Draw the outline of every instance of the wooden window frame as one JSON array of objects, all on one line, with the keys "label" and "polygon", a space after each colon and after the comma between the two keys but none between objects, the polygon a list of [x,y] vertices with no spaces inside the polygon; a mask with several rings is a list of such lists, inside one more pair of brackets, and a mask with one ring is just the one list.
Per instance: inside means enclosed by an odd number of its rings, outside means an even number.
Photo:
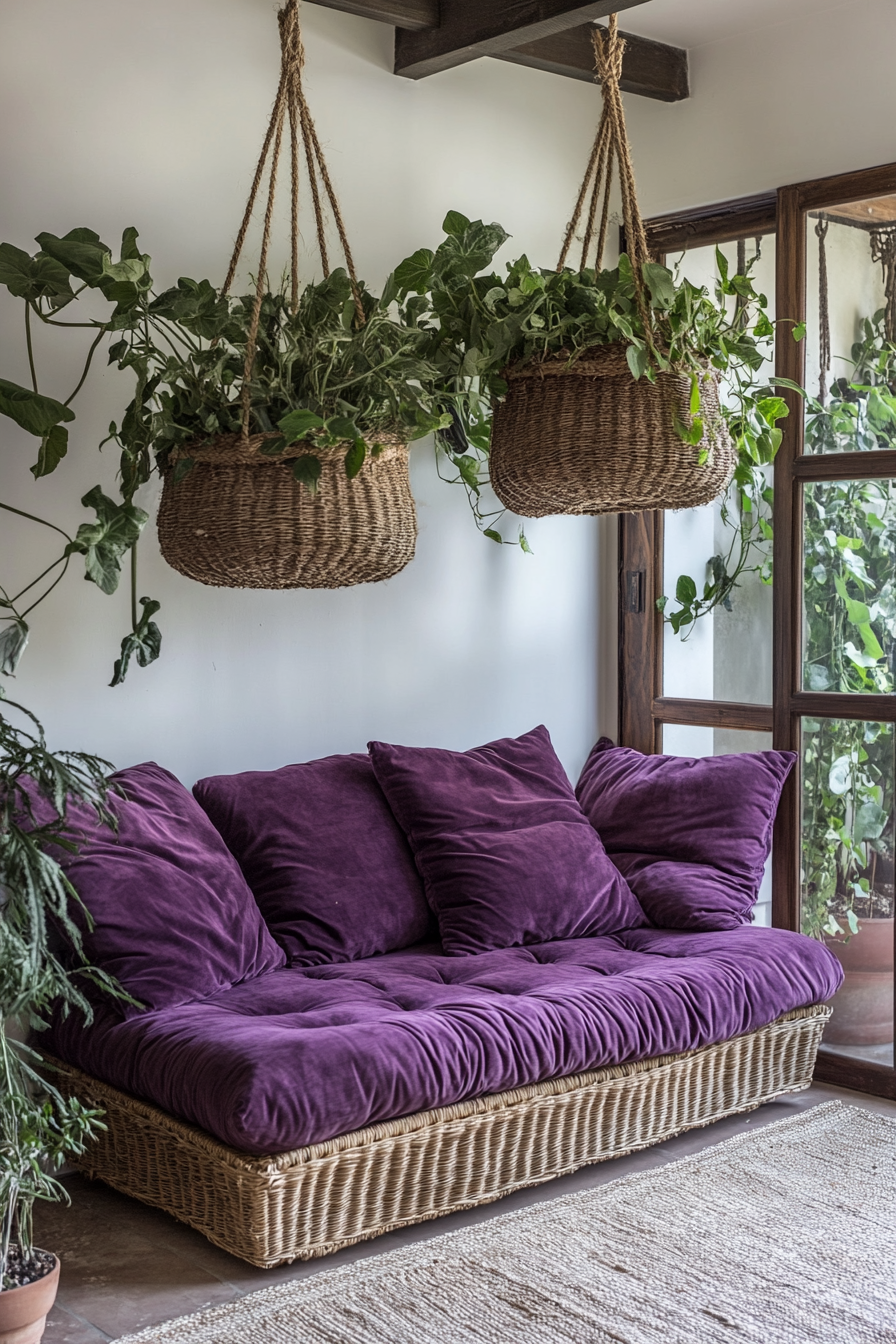
[{"label": "wooden window frame", "polygon": [[[663,616],[655,607],[663,586],[663,514],[619,515],[619,742],[649,754],[661,751],[663,723],[772,732],[774,748],[800,751],[800,727],[803,716],[896,722],[896,696],[803,691],[801,684],[800,647],[802,616],[802,496],[805,481],[896,478],[896,452],[880,451],[805,456],[802,405],[797,393],[784,391],[790,410],[774,469],[774,520],[773,699],[771,705],[692,700],[663,696]],[[776,192],[648,220],[648,233],[655,255],[772,232],[776,235],[776,315],[797,322],[806,320],[807,212],[896,192],[896,163],[864,170],[786,186]],[[777,928],[800,929],[800,796],[798,772],[792,772],[782,795],[774,834],[772,921]],[[818,1079],[880,1095],[896,1097],[896,1072],[893,1068],[822,1052],[815,1071]],[[776,341],[776,374],[804,386],[805,343],[784,339]]]}]

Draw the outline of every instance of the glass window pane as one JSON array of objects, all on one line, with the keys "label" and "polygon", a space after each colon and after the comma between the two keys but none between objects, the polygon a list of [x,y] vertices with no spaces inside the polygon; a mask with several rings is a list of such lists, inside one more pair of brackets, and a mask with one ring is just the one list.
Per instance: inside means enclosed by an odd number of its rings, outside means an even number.
[{"label": "glass window pane", "polygon": [[831,207],[807,218],[808,270],[806,360],[806,388],[811,398],[807,405],[805,452],[818,453],[896,448],[896,195]]},{"label": "glass window pane", "polygon": [[824,941],[842,961],[847,978],[834,1000],[834,1016],[825,1031],[822,1048],[851,1057],[893,1065],[894,1013],[894,787],[896,768],[894,724],[846,720],[806,720],[802,724],[802,779],[801,916],[803,932]]},{"label": "glass window pane", "polygon": [[[772,746],[772,735],[767,733],[682,725],[664,724],[662,730],[662,752],[667,755],[698,758],[732,754],[741,752],[770,750]],[[771,855],[769,855],[753,915],[753,923],[765,927],[771,926]]]},{"label": "glass window pane", "polygon": [[896,685],[896,485],[892,480],[866,481],[822,482],[807,484],[804,493],[803,688],[817,691],[890,693]]},{"label": "glass window pane", "polygon": [[[663,689],[664,696],[769,704],[772,698],[771,648],[772,640],[771,544],[758,525],[741,529],[741,521],[747,521],[736,489],[730,489],[724,497],[707,506],[664,514],[663,594],[667,597],[666,618],[682,610],[681,593],[691,584],[701,602],[715,585],[716,596],[693,622],[686,620],[677,633],[668,618],[665,623]],[[773,235],[722,245],[732,275],[749,262],[756,289],[769,297],[768,315],[773,318],[775,239]],[[713,292],[717,277],[715,245],[699,247],[666,259],[679,274]],[[754,516],[770,520],[770,503],[757,499]],[[739,571],[730,591],[724,580]],[[770,360],[766,370],[770,379],[773,372]],[[766,484],[771,485],[771,471],[767,471]]]},{"label": "glass window pane", "polygon": [[[669,621],[665,621],[663,643],[663,692],[664,696],[768,704],[772,701],[772,588],[758,571],[744,573],[727,600],[676,632]],[[663,592],[670,597],[666,612],[676,610],[675,595],[681,576],[691,577],[700,590],[711,580],[711,566],[714,556],[727,557],[734,534],[723,518],[720,502],[698,508],[664,515]],[[763,547],[762,556],[753,557],[756,563],[767,559],[771,550]]]}]

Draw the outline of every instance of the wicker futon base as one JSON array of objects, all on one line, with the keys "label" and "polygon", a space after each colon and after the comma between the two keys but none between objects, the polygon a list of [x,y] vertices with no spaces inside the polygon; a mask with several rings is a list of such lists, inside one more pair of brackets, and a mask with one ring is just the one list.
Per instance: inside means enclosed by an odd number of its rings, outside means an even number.
[{"label": "wicker futon base", "polygon": [[56,1086],[104,1109],[107,1130],[78,1163],[84,1173],[144,1202],[165,1209],[227,1251],[261,1268],[319,1256],[400,1227],[492,1201],[518,1188],[534,1185],[589,1164],[656,1144],[688,1128],[706,1125],[724,1116],[754,1108],[784,1092],[804,1089],[810,1084],[818,1045],[831,1008],[820,1005],[797,1010],[756,1031],[699,1050],[579,1074],[391,1121],[292,1152],[257,1159],[227,1147],[206,1134],[67,1065],[57,1064]]}]

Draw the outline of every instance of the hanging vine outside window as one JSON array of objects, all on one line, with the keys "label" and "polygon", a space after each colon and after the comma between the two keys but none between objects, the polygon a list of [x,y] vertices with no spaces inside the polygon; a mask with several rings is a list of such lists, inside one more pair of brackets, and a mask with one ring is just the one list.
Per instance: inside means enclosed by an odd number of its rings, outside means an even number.
[{"label": "hanging vine outside window", "polygon": [[[787,405],[771,386],[745,394],[742,371],[733,368],[723,387],[723,399],[737,409],[726,418],[737,449],[736,469],[720,504],[721,520],[731,533],[728,550],[710,556],[701,592],[695,579],[687,574],[678,577],[674,598],[676,609],[669,609],[670,598],[664,594],[656,602],[675,634],[687,641],[697,621],[719,607],[732,611],[732,595],[747,574],[755,573],[766,586],[772,582],[772,505],[771,469],[783,436],[777,422],[788,415]],[[737,274],[729,279],[729,263],[719,248],[715,249],[719,277],[715,296],[720,305],[733,296],[735,315],[745,327],[750,313],[737,281],[751,283],[752,273],[761,256],[761,240],[756,238],[754,255],[747,260],[745,240],[738,240]],[[752,334],[769,340],[775,329],[763,311]],[[794,339],[803,339],[804,327],[798,324],[792,328]],[[785,380],[771,379],[775,386],[792,386]]]}]

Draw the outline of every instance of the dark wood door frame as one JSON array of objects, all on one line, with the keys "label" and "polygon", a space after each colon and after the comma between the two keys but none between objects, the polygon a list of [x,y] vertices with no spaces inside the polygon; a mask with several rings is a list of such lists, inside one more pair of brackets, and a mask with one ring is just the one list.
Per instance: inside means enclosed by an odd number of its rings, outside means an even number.
[{"label": "dark wood door frame", "polygon": [[[662,676],[663,620],[654,603],[662,589],[663,525],[662,514],[621,515],[619,522],[619,742],[650,754],[661,749],[663,723],[689,723],[722,728],[772,730],[774,747],[799,752],[801,719],[805,716],[896,722],[896,696],[805,692],[801,686],[802,558],[802,495],[805,481],[896,478],[896,451],[804,456],[802,401],[797,394],[784,390],[790,409],[775,466],[774,538],[773,705],[755,706],[664,697]],[[896,163],[780,188],[778,192],[651,220],[648,225],[655,254],[776,232],[776,314],[779,320],[805,321],[807,280],[806,213],[896,191]],[[776,927],[800,928],[800,795],[798,771],[793,772],[783,793],[774,836],[772,916]],[[896,1096],[896,1069],[823,1052],[816,1067],[817,1078],[880,1095]],[[804,384],[805,343],[788,339],[783,324],[776,345],[776,374]]]},{"label": "dark wood door frame", "polygon": [[[885,479],[896,475],[896,453],[886,451],[804,456],[803,414],[798,395],[785,391],[790,410],[775,467],[774,546],[774,746],[800,752],[801,717],[854,718],[896,723],[896,696],[804,692],[800,659],[803,553],[803,491],[806,480]],[[777,253],[777,314],[805,321],[807,278],[807,212],[896,192],[896,163],[785,187],[779,191]],[[800,794],[798,773],[794,771],[786,784],[776,822],[773,865],[773,922],[780,927],[799,929],[800,901],[799,843],[800,829]],[[822,1052],[816,1068],[817,1079],[896,1098],[896,1070],[885,1066]],[[783,337],[776,342],[778,374],[804,385],[806,345]]]}]

